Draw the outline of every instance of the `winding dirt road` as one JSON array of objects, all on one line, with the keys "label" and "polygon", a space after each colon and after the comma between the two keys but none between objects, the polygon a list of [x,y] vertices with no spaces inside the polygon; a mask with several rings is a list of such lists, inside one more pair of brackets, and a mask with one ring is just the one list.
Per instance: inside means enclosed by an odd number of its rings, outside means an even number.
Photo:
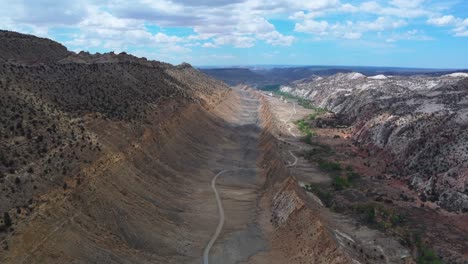
[{"label": "winding dirt road", "polygon": [[[253,190],[249,190],[255,182],[254,178],[246,177],[248,171],[251,171],[251,177],[256,177],[258,168],[255,165],[255,158],[253,159],[260,129],[258,116],[259,104],[259,100],[246,91],[239,91],[240,107],[237,118],[232,124],[238,127],[238,131],[229,138],[236,140],[235,148],[239,148],[239,155],[233,155],[231,148],[225,152],[222,166],[218,167],[219,172],[211,179],[211,188],[214,193],[217,206],[218,216],[218,221],[217,226],[209,241],[204,248],[202,259],[202,264],[217,263],[236,263],[241,260],[244,261],[251,255],[250,250],[243,249],[248,244],[240,245],[236,245],[237,241],[245,240],[250,241],[250,235],[255,236],[255,232],[248,231],[244,234],[240,232],[236,233],[232,233],[232,227],[233,221],[239,221],[239,218],[242,214],[249,215],[248,211],[244,212],[240,211],[249,208],[243,207],[233,207],[233,201],[238,199],[244,206],[248,201],[246,197]],[[223,175],[222,191],[217,188],[217,180]],[[231,231],[227,237],[223,229],[225,227]],[[220,193],[222,193],[225,202],[224,206]],[[234,215],[236,219],[230,222],[225,219],[232,220]],[[235,184],[235,187],[230,187],[230,184]],[[246,219],[246,223],[250,222]],[[253,249],[254,247],[247,246]]]},{"label": "winding dirt road", "polygon": [[216,176],[212,179],[211,186],[215,194],[215,196],[218,208],[219,216],[219,221],[215,232],[206,247],[203,254],[203,263],[205,264],[209,264],[209,253],[213,245],[217,239],[223,227],[225,218],[224,209],[218,192],[216,188],[216,181],[219,176],[228,171],[224,170],[215,175]]},{"label": "winding dirt road", "polygon": [[[293,133],[291,129],[291,125],[289,123],[292,117],[297,113],[296,109],[296,105],[295,102],[291,102],[293,103],[293,110],[294,112],[289,116],[287,120],[283,121],[287,126],[288,124],[288,130],[291,135],[295,138],[297,138],[297,136]],[[293,150],[289,150],[290,155],[294,158],[294,162],[287,165],[286,167],[292,167],[296,165],[297,165],[298,159],[298,157],[291,151]],[[302,150],[302,146],[294,144],[295,143],[287,142],[286,140],[279,138],[282,142],[289,143],[297,147],[298,148],[297,151],[298,151]]]},{"label": "winding dirt road", "polygon": [[[224,224],[225,218],[224,210],[220,196],[216,187],[216,181],[218,177],[225,173],[229,171],[236,171],[234,170],[223,170],[214,176],[211,183],[211,187],[214,193],[217,204],[219,216],[219,219],[217,227],[213,235],[204,250],[203,257],[203,264],[209,264],[209,255],[210,251],[220,234],[222,230]],[[283,121],[289,126],[288,130],[293,137],[298,138],[292,131],[289,123],[292,117],[297,113],[296,108],[295,102],[293,102],[293,111],[287,120]],[[296,165],[298,161],[298,158],[290,149],[289,152],[294,159],[294,162],[285,167],[292,167]],[[298,147],[298,152],[303,148],[299,145],[292,144]],[[243,99],[250,101],[257,99]],[[251,169],[256,169],[254,168],[245,168],[246,170]],[[280,140],[284,142],[288,142],[282,139]],[[236,170],[242,170],[241,168]]]}]

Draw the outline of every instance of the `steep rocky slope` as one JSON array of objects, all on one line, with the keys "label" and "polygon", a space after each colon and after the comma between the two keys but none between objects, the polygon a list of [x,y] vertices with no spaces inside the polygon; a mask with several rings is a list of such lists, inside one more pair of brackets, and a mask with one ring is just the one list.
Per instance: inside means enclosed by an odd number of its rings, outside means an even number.
[{"label": "steep rocky slope", "polygon": [[[147,253],[135,253],[130,250],[144,250],[146,243],[169,247],[169,242],[140,234],[138,239],[133,236],[146,228],[164,227],[163,223],[177,223],[177,216],[172,215],[181,207],[175,203],[182,196],[176,185],[172,195],[169,186],[159,190],[177,167],[177,162],[168,167],[159,161],[161,148],[166,147],[177,124],[203,118],[203,112],[213,108],[231,91],[226,85],[210,78],[186,64],[176,66],[134,57],[126,54],[94,54],[69,52],[59,43],[13,32],[1,31],[0,36],[0,124],[0,181],[2,191],[0,201],[0,238],[2,245],[0,252],[0,262],[19,263],[63,263],[66,259],[84,262],[97,261],[107,255],[95,248],[77,250],[76,244],[99,248],[106,247],[113,252],[107,261],[123,263],[148,260]],[[151,211],[157,201],[166,199],[175,202],[171,205],[156,207],[153,216],[135,208],[136,203],[151,203],[141,207],[146,211]],[[161,250],[157,257],[163,258],[170,250]],[[147,224],[150,219],[159,217],[158,224]],[[189,148],[177,154],[191,156]],[[64,239],[71,243],[54,244]],[[174,230],[175,226],[166,226],[166,230]],[[168,234],[165,239],[172,239]]]},{"label": "steep rocky slope", "polygon": [[380,75],[367,77],[359,73],[348,74],[338,74],[328,77],[312,77],[306,80],[297,81],[289,85],[281,87],[281,91],[309,99],[317,105],[333,112],[336,116],[330,121],[321,120],[322,125],[351,127],[353,143],[366,150],[371,155],[377,155],[386,161],[386,171],[389,176],[405,180],[409,186],[419,193],[423,200],[432,200],[449,211],[468,212],[468,135],[467,131],[468,121],[468,79],[464,73],[433,77],[416,76],[406,77]]},{"label": "steep rocky slope", "polygon": [[[185,64],[177,66],[139,58],[123,53],[96,54],[64,52],[61,45],[52,41],[4,31],[0,67],[0,109],[1,113],[0,140],[0,263],[200,263],[204,250],[218,222],[218,212],[211,185],[212,178],[221,170],[231,170],[218,179],[217,185],[224,207],[226,221],[209,255],[210,263],[255,263],[256,256],[261,256],[263,263],[301,263],[308,262],[349,263],[350,259],[321,220],[319,214],[301,206],[304,189],[289,184],[288,172],[278,154],[277,142],[270,132],[274,129],[270,113],[252,91],[232,89]],[[299,238],[288,230],[292,228],[305,234]],[[17,45],[7,44],[13,35]],[[297,210],[289,210],[290,205],[297,202]],[[276,223],[277,215],[282,215],[283,222]],[[284,237],[295,246],[283,244]],[[314,225],[308,225],[310,219],[314,220]]]}]

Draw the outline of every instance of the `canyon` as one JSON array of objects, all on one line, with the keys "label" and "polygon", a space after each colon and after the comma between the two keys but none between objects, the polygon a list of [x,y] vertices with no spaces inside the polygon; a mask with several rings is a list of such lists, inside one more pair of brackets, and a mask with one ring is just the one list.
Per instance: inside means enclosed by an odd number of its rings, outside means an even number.
[{"label": "canyon", "polygon": [[381,156],[386,162],[385,174],[404,181],[418,192],[424,200],[431,200],[449,211],[468,212],[468,176],[467,172],[468,160],[468,134],[466,133],[468,104],[468,74],[464,73],[444,75],[439,77],[428,77],[416,76],[408,77],[379,75],[367,77],[357,72],[347,74],[339,74],[323,78],[318,76],[304,81],[299,80],[288,86],[283,86],[281,90],[310,100],[318,106],[328,109],[336,115],[335,125],[348,127],[354,144],[368,151],[370,155]]},{"label": "canyon", "polygon": [[[437,249],[436,253],[449,263],[465,263],[467,255],[466,202],[464,143],[466,80],[462,73],[440,77],[397,77],[377,76],[369,78],[357,73],[341,73],[329,77],[313,76],[282,86],[280,90],[293,97],[272,96],[246,85],[229,86],[184,63],[176,66],[127,54],[72,52],[55,41],[8,31],[0,31],[0,121],[0,182],[2,187],[0,207],[0,263],[279,263],[418,263],[429,251],[421,245],[427,243]],[[370,191],[399,195],[401,185],[382,187],[386,179],[411,186],[417,201],[408,204],[407,209],[424,199],[425,208],[409,222],[421,223],[421,230],[437,222],[445,212],[448,220],[421,238],[411,233],[406,241],[397,231],[408,225],[388,219],[396,209],[381,200],[378,207],[358,207],[375,198]],[[326,147],[316,142],[327,143],[349,167],[348,171],[362,174],[355,186],[334,192],[331,198],[322,191],[333,188],[334,178],[306,156]],[[377,213],[377,223],[393,222],[394,226],[385,229],[363,222],[354,212]],[[315,145],[304,142],[304,131],[297,124],[306,120],[309,128],[316,129]],[[353,158],[370,162],[369,155],[374,158],[369,166],[360,166]],[[344,156],[348,148],[355,150],[358,157]],[[304,97],[317,106],[304,108]],[[434,217],[426,222],[417,222],[424,216]],[[424,167],[429,173],[420,173],[416,165]],[[437,243],[428,243],[437,236],[441,238]],[[429,152],[436,144],[439,152]],[[452,223],[452,231],[445,230]]]}]

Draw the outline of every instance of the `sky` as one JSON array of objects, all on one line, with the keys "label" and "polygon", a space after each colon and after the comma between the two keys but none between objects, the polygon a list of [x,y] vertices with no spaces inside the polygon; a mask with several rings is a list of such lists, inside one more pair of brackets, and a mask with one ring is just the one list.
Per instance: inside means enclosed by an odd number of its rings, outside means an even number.
[{"label": "sky", "polygon": [[271,0],[267,1],[253,0],[95,0],[54,1],[46,0],[0,0],[0,12],[0,28],[50,38],[63,44],[71,51],[107,52],[112,51],[118,53],[124,51],[138,56],[176,64],[187,62],[195,66],[222,65],[325,65],[380,66],[431,68],[468,68],[468,0],[392,0],[388,1],[372,0],[368,1],[348,0]]}]

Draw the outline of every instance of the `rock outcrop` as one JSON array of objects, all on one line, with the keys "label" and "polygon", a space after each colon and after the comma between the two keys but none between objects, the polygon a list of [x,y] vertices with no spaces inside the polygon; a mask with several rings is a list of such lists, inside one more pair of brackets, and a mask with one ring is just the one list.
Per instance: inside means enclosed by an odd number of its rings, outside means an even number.
[{"label": "rock outcrop", "polygon": [[422,198],[436,202],[446,209],[453,211],[464,212],[468,211],[468,133],[466,133],[468,124],[468,78],[463,74],[454,74],[438,77],[413,76],[409,77],[393,76],[381,76],[367,77],[354,73],[339,74],[323,78],[313,78],[308,81],[298,81],[286,86],[281,86],[281,91],[309,99],[319,106],[334,112],[341,125],[353,126],[352,139],[356,145],[368,150],[370,154],[394,157],[387,164],[387,172],[395,177],[406,180],[409,186],[419,192]]}]

